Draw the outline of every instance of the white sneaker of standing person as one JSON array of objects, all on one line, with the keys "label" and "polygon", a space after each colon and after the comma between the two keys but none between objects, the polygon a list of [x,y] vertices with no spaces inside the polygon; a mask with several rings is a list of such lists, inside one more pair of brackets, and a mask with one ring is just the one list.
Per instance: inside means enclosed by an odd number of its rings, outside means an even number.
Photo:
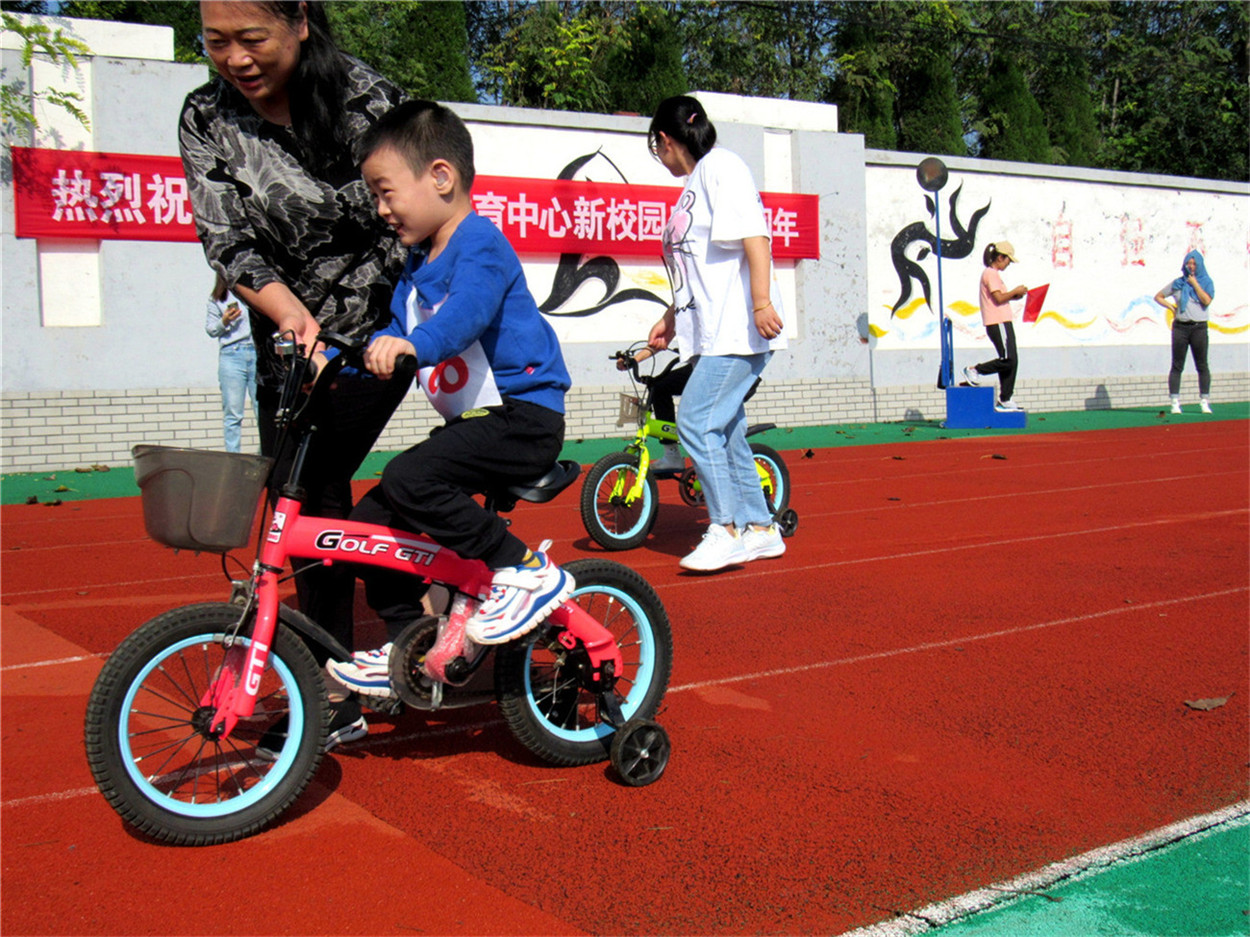
[{"label": "white sneaker of standing person", "polygon": [[975,366],[971,366],[963,368],[963,373],[966,383],[972,386],[980,386],[980,374],[975,370]]},{"label": "white sneaker of standing person", "polygon": [[1207,397],[1200,397],[1200,409],[1203,414],[1212,414],[1209,398]]},{"label": "white sneaker of standing person", "polygon": [[662,454],[660,458],[651,460],[648,468],[653,471],[662,472],[672,471],[679,472],[685,470],[685,460],[681,453],[678,445],[674,443],[663,443],[662,448]]},{"label": "white sneaker of standing person", "polygon": [[781,557],[785,552],[786,546],[779,528],[775,523],[767,526],[749,525],[740,537],[749,562],[758,559]]},{"label": "white sneaker of standing person", "polygon": [[1171,399],[1171,414],[1182,414],[1182,410],[1179,396],[1173,396]]},{"label": "white sneaker of standing person", "polygon": [[1013,400],[1001,400],[996,408],[1001,411],[1018,411],[1022,408]]},{"label": "white sneaker of standing person", "polygon": [[680,567],[693,571],[708,572],[719,570],[728,566],[747,562],[748,558],[741,539],[734,531],[723,525],[714,523],[709,525],[699,545],[679,562]]},{"label": "white sneaker of standing person", "polygon": [[576,587],[573,577],[549,559],[546,553],[552,543],[549,539],[541,543],[538,551],[531,554],[529,559],[519,565],[495,569],[490,592],[477,611],[467,622],[465,630],[468,638],[479,645],[501,644],[522,636],[533,629],[570,596]]}]

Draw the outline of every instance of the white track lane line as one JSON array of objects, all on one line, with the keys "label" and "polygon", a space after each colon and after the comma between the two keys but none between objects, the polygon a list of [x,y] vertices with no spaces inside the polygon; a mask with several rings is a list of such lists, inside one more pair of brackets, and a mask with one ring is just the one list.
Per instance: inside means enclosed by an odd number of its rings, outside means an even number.
[{"label": "white track lane line", "polygon": [[1018,899],[1021,894],[1037,894],[1057,885],[1132,859],[1221,825],[1245,820],[1250,814],[1250,801],[1242,801],[1228,807],[1203,815],[1187,819],[1133,838],[1098,848],[1077,856],[1048,865],[1038,870],[909,912],[900,912],[900,917],[843,933],[842,937],[912,937]]},{"label": "white track lane line", "polygon": [[[670,686],[667,693],[677,693],[714,686],[723,686],[747,681],[789,676],[830,668],[918,653],[1072,624],[1076,624],[1141,611],[1207,600],[1250,591],[1250,587],[1240,587],[1184,597],[1116,607],[1103,611],[933,642],[927,642],[913,646],[783,668],[772,669],[710,680]],[[450,726],[402,734],[390,733],[369,738],[353,745],[369,748],[415,740],[474,733],[504,724],[500,718],[465,725]],[[0,808],[46,803],[95,793],[95,787],[39,795],[0,802]],[[0,671],[13,671],[76,663],[95,658],[103,660],[107,655],[85,655],[69,658],[5,666]]]}]

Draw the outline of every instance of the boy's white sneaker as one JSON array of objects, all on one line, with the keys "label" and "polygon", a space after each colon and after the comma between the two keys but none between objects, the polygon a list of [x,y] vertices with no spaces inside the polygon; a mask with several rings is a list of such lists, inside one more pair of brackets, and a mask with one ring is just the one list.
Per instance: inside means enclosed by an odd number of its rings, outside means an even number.
[{"label": "boy's white sneaker", "polygon": [[966,383],[972,386],[978,386],[981,384],[979,371],[978,373],[973,366],[963,368],[963,373]]},{"label": "boy's white sneaker", "polygon": [[1179,414],[1183,413],[1179,399],[1179,398],[1173,398],[1171,402],[1171,414]]},{"label": "boy's white sneaker", "polygon": [[776,524],[772,524],[766,527],[759,527],[749,526],[741,535],[742,545],[747,555],[747,561],[764,558],[774,558],[782,556],[786,550],[786,546],[780,530]]},{"label": "boy's white sneaker", "polygon": [[1200,401],[1200,409],[1203,414],[1212,414],[1212,410],[1208,399],[1203,397]]},{"label": "boy's white sneaker", "polygon": [[746,563],[748,558],[741,538],[721,524],[710,524],[699,545],[678,564],[688,570],[708,572],[718,570],[730,565]]},{"label": "boy's white sneaker", "polygon": [[551,561],[546,553],[551,541],[544,541],[533,556],[532,565],[524,564],[495,570],[489,595],[466,624],[466,636],[479,645],[501,644],[527,634],[570,596],[576,587],[573,577]]}]

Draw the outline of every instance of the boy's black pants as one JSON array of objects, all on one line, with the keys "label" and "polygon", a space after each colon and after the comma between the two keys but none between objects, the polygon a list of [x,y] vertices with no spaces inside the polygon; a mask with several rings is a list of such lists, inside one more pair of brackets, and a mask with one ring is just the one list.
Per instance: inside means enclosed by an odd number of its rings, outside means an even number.
[{"label": "boy's black pants", "polygon": [[[462,414],[435,430],[426,440],[393,458],[384,469],[380,483],[366,494],[352,511],[350,519],[424,533],[463,557],[481,559],[491,568],[520,564],[528,546],[511,533],[504,519],[486,509],[472,496],[502,485],[527,482],[543,474],[558,460],[564,437],[564,416],[543,406],[507,397],[501,405]],[[419,601],[425,590],[418,578],[359,566],[356,572],[365,583],[368,603],[392,629],[419,615]]]}]

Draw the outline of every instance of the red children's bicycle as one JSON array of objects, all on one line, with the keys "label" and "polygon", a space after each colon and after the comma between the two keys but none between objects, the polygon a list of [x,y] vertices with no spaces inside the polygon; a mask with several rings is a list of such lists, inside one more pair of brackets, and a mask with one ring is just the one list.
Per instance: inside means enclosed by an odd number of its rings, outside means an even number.
[{"label": "red children's bicycle", "polygon": [[[289,565],[349,563],[392,569],[444,588],[448,606],[409,624],[393,643],[388,670],[402,703],[423,711],[496,702],[508,726],[524,746],[551,764],[573,766],[610,759],[624,784],[641,787],[661,777],[671,752],[667,733],[653,720],[666,690],[673,660],[670,622],[654,589],[633,570],[599,558],[578,560],[564,566],[578,584],[574,594],[533,631],[512,643],[482,648],[463,638],[450,662],[427,668],[425,653],[452,634],[489,590],[492,573],[481,561],[462,558],[419,533],[303,514],[300,480],[321,394],[360,347],[326,332],[320,339],[343,350],[309,390],[310,361],[291,339],[281,343],[288,363],[277,424],[296,452],[288,479],[276,480],[270,459],[233,453],[141,446],[134,450],[148,536],[170,547],[223,553],[247,545],[261,493],[267,493],[249,578],[234,582],[231,601],[184,606],[158,615],[128,635],[102,668],[88,702],[84,739],[89,763],[100,791],[126,822],[158,840],[199,846],[237,840],[263,829],[296,800],[315,773],[323,756],[330,715],[322,663],[350,659],[350,652],[308,617],[279,603],[279,589]],[[483,493],[489,508],[506,513],[520,500],[547,502],[577,478],[578,464],[564,461],[531,483]]]}]

